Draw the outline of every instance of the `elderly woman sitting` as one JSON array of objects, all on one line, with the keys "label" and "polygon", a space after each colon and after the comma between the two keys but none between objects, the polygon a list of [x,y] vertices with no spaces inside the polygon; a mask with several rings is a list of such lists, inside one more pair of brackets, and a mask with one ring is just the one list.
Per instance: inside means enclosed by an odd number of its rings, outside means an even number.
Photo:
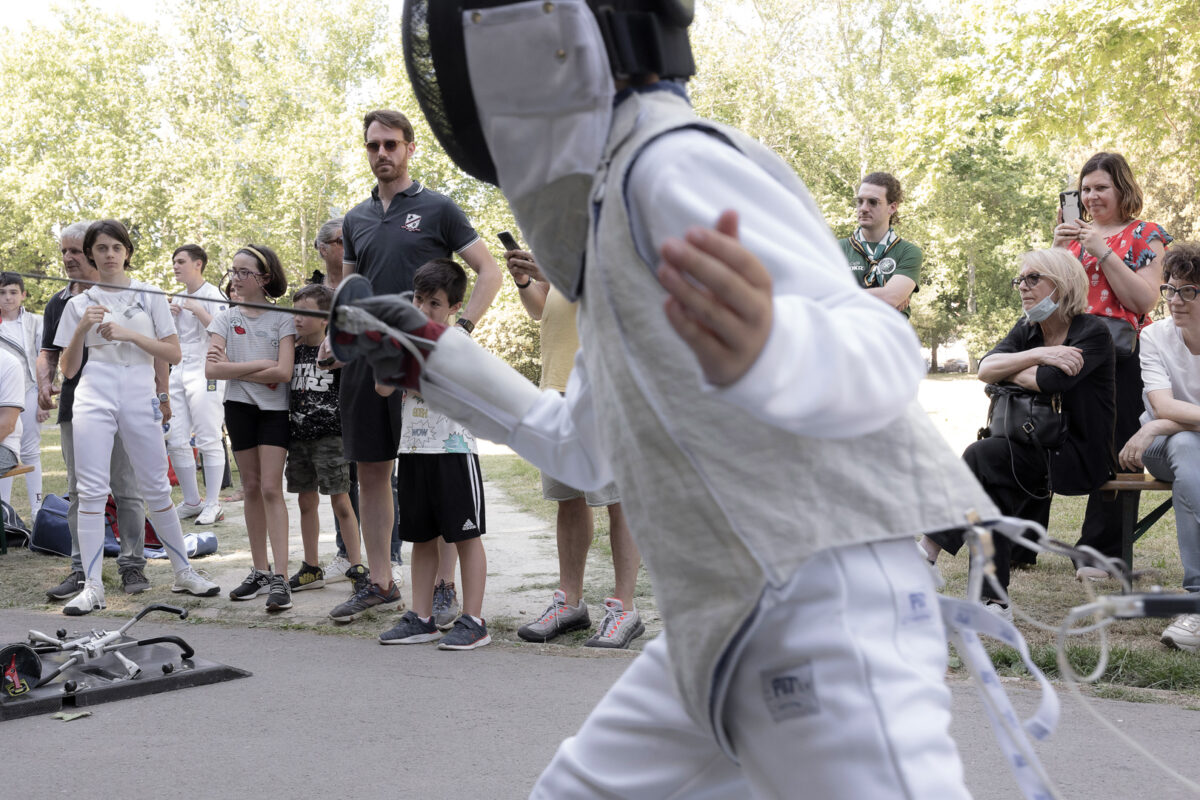
[{"label": "elderly woman sitting", "polygon": [[[1067,426],[1066,443],[1050,453],[1017,439],[986,437],[968,446],[962,457],[1003,514],[1048,525],[1051,493],[1088,494],[1109,479],[1116,462],[1113,445],[1115,417],[1115,352],[1109,329],[1093,315],[1085,314],[1088,280],[1080,262],[1065,250],[1059,248],[1027,252],[1012,286],[1019,291],[1024,314],[1005,338],[981,360],[977,377],[986,383],[1009,383],[1033,392],[1059,394]],[[963,544],[962,533],[928,535],[920,542],[932,564],[942,548],[956,554]],[[997,536],[995,557],[996,578],[1007,592],[1012,542]],[[985,581],[983,595],[990,608],[1009,618],[1012,614],[995,590]]]},{"label": "elderly woman sitting", "polygon": [[[1144,466],[1157,478],[1173,482],[1173,498],[1179,550],[1184,571],[1183,588],[1188,592],[1200,592],[1200,403],[1200,303],[1195,302],[1200,289],[1200,244],[1184,243],[1173,247],[1164,255],[1162,295],[1166,300],[1172,317],[1153,323],[1141,332],[1141,366],[1147,411],[1143,416],[1144,424],[1122,448],[1119,459],[1123,467],[1139,470]],[[1160,637],[1166,645],[1193,652],[1200,648],[1200,614],[1184,614],[1173,621]]]}]

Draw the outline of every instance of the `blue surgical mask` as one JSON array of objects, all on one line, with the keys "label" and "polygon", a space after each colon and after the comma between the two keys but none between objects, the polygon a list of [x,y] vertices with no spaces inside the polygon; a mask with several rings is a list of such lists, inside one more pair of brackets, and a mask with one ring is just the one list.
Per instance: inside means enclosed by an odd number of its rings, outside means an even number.
[{"label": "blue surgical mask", "polygon": [[1053,298],[1053,292],[1024,312],[1027,320],[1031,323],[1039,323],[1050,317],[1058,308],[1058,304]]}]

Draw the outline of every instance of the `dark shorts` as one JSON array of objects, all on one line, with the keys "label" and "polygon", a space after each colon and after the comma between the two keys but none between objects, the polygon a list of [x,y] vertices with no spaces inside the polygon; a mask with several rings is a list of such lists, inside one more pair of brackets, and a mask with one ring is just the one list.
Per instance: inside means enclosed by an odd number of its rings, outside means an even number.
[{"label": "dark shorts", "polygon": [[6,446],[0,445],[0,474],[5,473],[17,466],[19,462],[17,454]]},{"label": "dark shorts", "polygon": [[393,460],[397,455],[401,425],[402,392],[398,390],[386,399],[375,392],[373,371],[363,358],[343,366],[339,395],[341,414],[343,449],[346,459],[357,462],[381,462]]},{"label": "dark shorts", "polygon": [[288,448],[290,440],[290,429],[289,412],[285,410],[271,411],[263,410],[252,404],[234,401],[225,401],[225,422],[233,452],[249,450],[261,445],[274,446]]},{"label": "dark shorts", "polygon": [[294,439],[290,442],[284,473],[288,493],[296,493],[318,491],[326,496],[348,493],[350,489],[350,466],[342,453],[342,441],[340,436],[329,436],[309,441]]},{"label": "dark shorts", "polygon": [[458,453],[415,454],[406,453],[397,457],[398,484],[400,495],[399,530],[401,539],[410,542],[428,542],[440,536],[448,542],[464,541],[485,534],[485,518],[483,488],[478,456],[474,454]]}]

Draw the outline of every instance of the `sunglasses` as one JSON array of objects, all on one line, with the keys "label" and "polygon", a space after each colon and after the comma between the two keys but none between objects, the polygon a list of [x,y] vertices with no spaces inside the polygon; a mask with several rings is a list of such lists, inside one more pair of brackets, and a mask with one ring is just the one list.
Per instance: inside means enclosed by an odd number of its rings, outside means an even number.
[{"label": "sunglasses", "polygon": [[1184,302],[1191,302],[1195,300],[1200,291],[1200,287],[1193,285],[1187,285],[1175,287],[1168,284],[1164,284],[1159,287],[1161,296],[1169,302],[1178,294]]},{"label": "sunglasses", "polygon": [[369,141],[365,142],[366,149],[372,154],[377,154],[381,148],[386,152],[391,153],[401,146],[408,144],[405,141],[392,139],[378,141]]},{"label": "sunglasses", "polygon": [[1044,276],[1037,273],[1030,273],[1030,274],[1012,279],[1011,283],[1012,289],[1019,289],[1022,283],[1025,283],[1027,287],[1032,289],[1037,286],[1039,282]]}]

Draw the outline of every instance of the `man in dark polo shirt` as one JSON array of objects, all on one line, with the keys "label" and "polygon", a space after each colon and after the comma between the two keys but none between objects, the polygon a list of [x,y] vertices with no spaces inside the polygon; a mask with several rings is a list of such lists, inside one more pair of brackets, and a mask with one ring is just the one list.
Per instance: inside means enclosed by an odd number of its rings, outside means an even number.
[{"label": "man in dark polo shirt", "polygon": [[[144,572],[145,511],[132,468],[119,436],[115,436],[110,463],[110,490],[116,502],[120,545],[120,553],[117,560],[122,586],[126,593],[135,594],[151,588]],[[72,410],[75,388],[82,373],[82,367],[74,378],[64,379],[59,406],[58,423],[60,427],[61,449],[67,474],[67,488],[69,496],[68,523],[72,543],[71,572],[60,584],[46,591],[47,596],[56,600],[68,600],[83,588],[84,576],[76,529],[78,507],[74,462]],[[44,334],[37,364],[39,406],[47,410],[54,409],[53,384],[61,349],[53,344],[63,309],[70,298],[87,287],[74,281],[46,302],[43,322]],[[89,223],[77,222],[63,228],[60,234],[60,247],[66,276],[73,280],[99,280],[99,272],[84,256],[83,241]],[[82,356],[86,364],[86,347]]]},{"label": "man in dark polo shirt", "polygon": [[[344,274],[356,272],[368,278],[377,294],[411,291],[413,273],[430,259],[458,254],[478,276],[459,323],[469,334],[491,304],[503,281],[499,266],[462,211],[450,199],[411,179],[407,165],[416,148],[412,126],[404,115],[394,110],[375,110],[363,117],[364,141],[371,169],[378,181],[369,198],[350,210],[342,220]],[[373,374],[364,358],[343,367],[341,401],[345,457],[357,463],[360,499],[360,522],[372,582],[330,613],[333,619],[348,622],[370,607],[399,604],[400,592],[391,577],[391,541],[394,522],[391,475],[399,441],[402,392],[384,398],[375,393]]]}]

